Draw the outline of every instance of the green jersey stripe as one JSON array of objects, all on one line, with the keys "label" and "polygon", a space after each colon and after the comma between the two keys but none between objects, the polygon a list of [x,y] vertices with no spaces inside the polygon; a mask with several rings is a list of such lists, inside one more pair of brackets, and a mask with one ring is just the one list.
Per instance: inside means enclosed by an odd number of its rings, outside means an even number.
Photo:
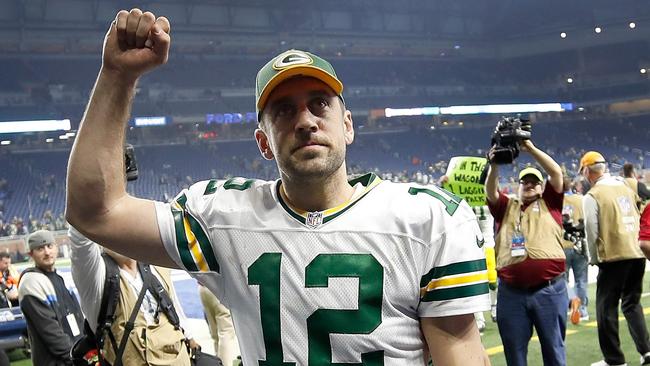
[{"label": "green jersey stripe", "polygon": [[213,249],[211,245],[208,237],[199,223],[193,216],[188,213],[186,213],[191,229],[201,249],[201,251],[211,271],[220,272],[220,267],[215,257]]},{"label": "green jersey stripe", "polygon": [[218,181],[213,179],[209,181],[204,192],[204,195],[209,195],[215,193],[217,189],[217,183]]},{"label": "green jersey stripe", "polygon": [[304,224],[306,223],[306,219],[302,216],[291,209],[284,201],[280,192],[280,183],[279,181],[277,185],[276,183],[276,194],[279,202],[286,212],[295,219],[301,223]]},{"label": "green jersey stripe", "polygon": [[186,202],[187,202],[187,198],[185,194],[183,194],[177,198],[176,201],[180,207],[184,210],[185,210]]},{"label": "green jersey stripe", "polygon": [[487,281],[482,283],[474,284],[470,285],[439,289],[426,293],[421,300],[423,302],[427,302],[449,300],[486,294],[489,292],[489,287]]},{"label": "green jersey stripe", "polygon": [[487,268],[485,257],[480,259],[455,263],[440,267],[436,267],[432,269],[425,275],[421,278],[420,287],[426,287],[431,280],[441,278],[447,276],[473,272],[486,270]]},{"label": "green jersey stripe", "polygon": [[172,208],[171,211],[173,216],[176,236],[176,243],[179,253],[182,262],[186,269],[190,271],[198,271],[198,268],[194,260],[190,251],[184,224],[183,212]]}]

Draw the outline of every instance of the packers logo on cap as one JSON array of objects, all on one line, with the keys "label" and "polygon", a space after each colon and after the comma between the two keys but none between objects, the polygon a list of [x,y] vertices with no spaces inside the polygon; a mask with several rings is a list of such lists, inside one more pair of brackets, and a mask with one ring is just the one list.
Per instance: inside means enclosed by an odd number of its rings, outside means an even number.
[{"label": "packers logo on cap", "polygon": [[309,55],[304,52],[297,50],[289,50],[283,54],[279,55],[273,65],[273,69],[279,70],[296,65],[308,65],[313,63],[313,59]]}]

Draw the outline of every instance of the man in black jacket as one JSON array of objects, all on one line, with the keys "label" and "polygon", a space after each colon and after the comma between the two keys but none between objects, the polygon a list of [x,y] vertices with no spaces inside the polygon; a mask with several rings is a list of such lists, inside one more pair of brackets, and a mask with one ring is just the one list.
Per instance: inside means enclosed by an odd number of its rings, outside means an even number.
[{"label": "man in black jacket", "polygon": [[36,266],[27,269],[23,272],[19,285],[19,296],[21,309],[26,319],[32,348],[32,361],[33,365],[46,366],[73,365],[69,354],[70,350],[76,339],[82,335],[84,318],[76,298],[67,288],[62,277],[56,273],[54,266],[58,251],[53,234],[46,230],[40,230],[30,234],[27,240],[30,254]]}]

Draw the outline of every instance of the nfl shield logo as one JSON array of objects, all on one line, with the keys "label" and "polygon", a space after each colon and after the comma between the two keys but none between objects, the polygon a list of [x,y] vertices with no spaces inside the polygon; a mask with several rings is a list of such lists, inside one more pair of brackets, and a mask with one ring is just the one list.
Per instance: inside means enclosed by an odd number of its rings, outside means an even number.
[{"label": "nfl shield logo", "polygon": [[617,197],[617,201],[622,213],[626,214],[632,211],[632,205],[630,201],[627,197],[623,196]]},{"label": "nfl shield logo", "polygon": [[309,212],[307,216],[306,223],[306,225],[310,227],[315,228],[321,225],[323,221],[323,213],[321,212]]}]

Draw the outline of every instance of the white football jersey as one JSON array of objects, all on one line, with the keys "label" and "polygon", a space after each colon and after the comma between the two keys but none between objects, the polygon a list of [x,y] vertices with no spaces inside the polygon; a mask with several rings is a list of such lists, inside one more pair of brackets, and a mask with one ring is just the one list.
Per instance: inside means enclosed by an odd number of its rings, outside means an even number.
[{"label": "white football jersey", "polygon": [[265,181],[236,178],[225,181],[203,181],[185,190],[170,204],[157,203],[157,217],[162,238],[167,251],[173,260],[212,290],[231,311],[240,345],[244,365],[288,366],[345,365],[424,365],[423,352],[425,345],[419,325],[419,318],[469,314],[490,309],[485,259],[481,245],[483,238],[471,208],[457,197],[437,187],[382,181],[372,173],[350,181],[356,193],[348,203],[322,212],[303,212],[290,206],[279,194],[280,181]]},{"label": "white football jersey", "polygon": [[494,231],[494,219],[489,210],[487,205],[482,206],[476,206],[472,207],[473,210],[482,233],[485,240],[485,247],[495,248]]}]

